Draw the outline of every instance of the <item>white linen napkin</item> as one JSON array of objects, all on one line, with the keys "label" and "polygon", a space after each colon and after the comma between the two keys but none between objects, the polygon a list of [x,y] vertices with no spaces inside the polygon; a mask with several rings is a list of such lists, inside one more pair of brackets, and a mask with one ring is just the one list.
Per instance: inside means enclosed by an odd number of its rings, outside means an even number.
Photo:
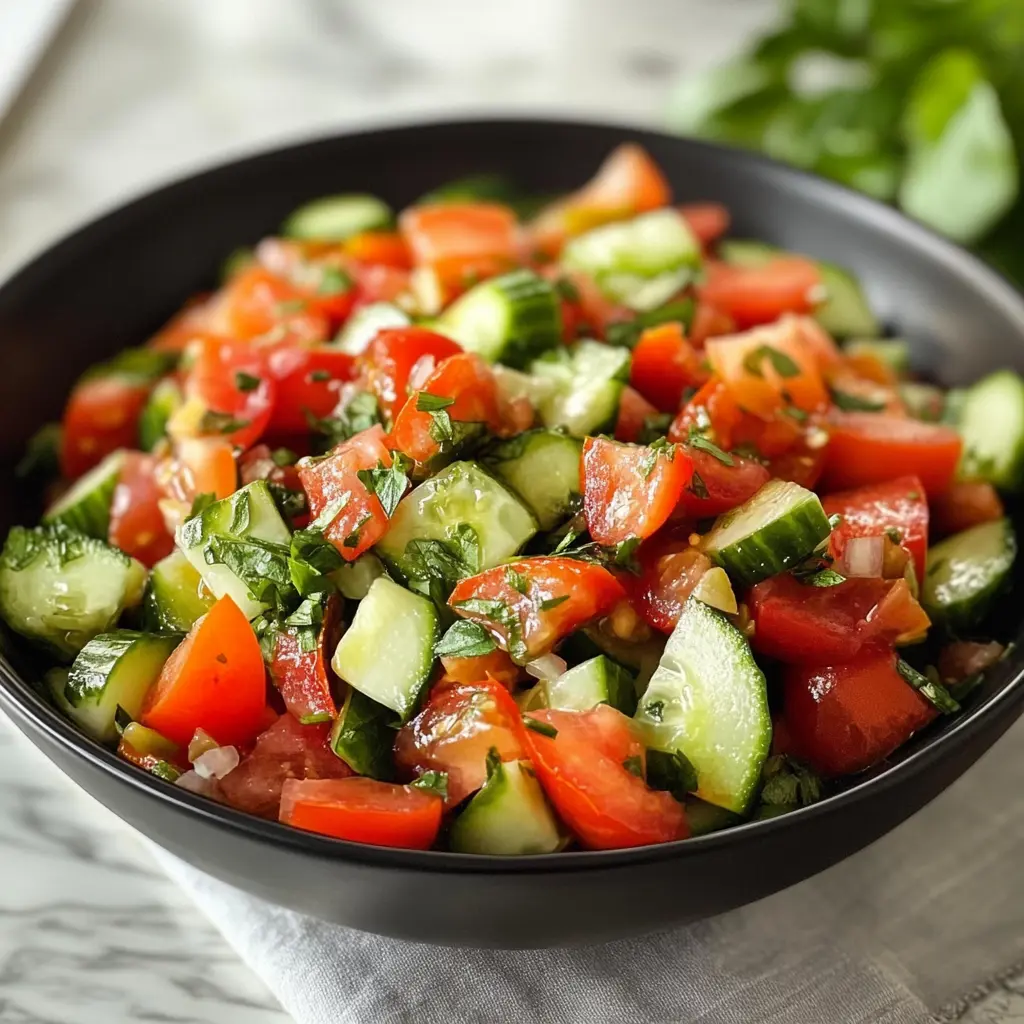
[{"label": "white linen napkin", "polygon": [[651,1024],[913,1024],[956,1019],[970,1002],[966,994],[1024,958],[1024,726],[1021,722],[961,780],[910,821],[863,852],[815,878],[758,903],[708,921],[643,938],[578,949],[519,951],[440,948],[383,938],[332,925],[276,907],[204,875],[161,850],[154,851],[168,873],[186,889],[250,967],[259,974],[299,1024]]}]

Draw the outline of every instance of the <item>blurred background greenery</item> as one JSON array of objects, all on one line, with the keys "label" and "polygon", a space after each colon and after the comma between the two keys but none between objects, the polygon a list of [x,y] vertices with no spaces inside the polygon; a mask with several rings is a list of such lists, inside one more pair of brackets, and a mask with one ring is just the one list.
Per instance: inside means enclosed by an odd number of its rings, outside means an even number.
[{"label": "blurred background greenery", "polygon": [[900,206],[907,213],[961,243],[968,244],[1024,287],[1024,207],[1020,173],[1024,160],[1024,0],[790,0],[779,27],[758,39],[748,52],[678,86],[670,108],[671,128],[753,148]]}]

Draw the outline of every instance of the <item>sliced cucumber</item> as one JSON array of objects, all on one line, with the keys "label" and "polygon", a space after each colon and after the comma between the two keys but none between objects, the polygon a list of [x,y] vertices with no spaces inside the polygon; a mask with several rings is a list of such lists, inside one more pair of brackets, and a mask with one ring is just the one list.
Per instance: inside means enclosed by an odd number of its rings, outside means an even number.
[{"label": "sliced cucumber", "polygon": [[389,328],[408,326],[412,320],[397,306],[387,302],[377,302],[362,307],[352,314],[336,337],[332,345],[354,356],[361,354],[367,347],[379,331]]},{"label": "sliced cucumber", "polygon": [[635,717],[644,731],[648,747],[667,753],[681,752],[694,766],[698,775],[697,795],[703,800],[741,815],[746,811],[759,790],[762,765],[769,752],[772,733],[765,677],[752,655],[746,637],[722,615],[701,602],[689,599],[666,645],[660,664],[643,694]]},{"label": "sliced cucumber", "polygon": [[739,507],[719,518],[703,542],[704,551],[734,579],[748,586],[785,571],[802,561],[830,534],[830,525],[816,494],[792,482],[773,479]]},{"label": "sliced cucumber", "polygon": [[944,625],[952,631],[968,630],[982,621],[992,605],[993,601],[1007,582],[1017,551],[1015,533],[1009,520],[1004,519],[977,526],[950,537],[929,549],[927,570],[921,594],[922,605],[934,623]]},{"label": "sliced cucumber", "polygon": [[886,366],[898,377],[905,377],[911,371],[911,357],[909,344],[904,339],[892,338],[869,339],[865,338],[851,338],[844,346],[845,352],[851,356],[861,355],[874,357]]},{"label": "sliced cucumber", "polygon": [[604,653],[613,661],[629,670],[635,677],[635,688],[639,694],[647,684],[657,667],[665,647],[665,637],[661,634],[655,634],[641,642],[632,642],[613,635],[606,627],[606,623],[599,623],[570,635],[559,648],[559,653],[569,661],[578,663]]},{"label": "sliced cucumber", "polygon": [[329,575],[343,597],[352,600],[360,600],[365,597],[374,581],[384,574],[384,568],[379,559],[370,552],[366,552],[351,562],[347,562]]},{"label": "sliced cucumber", "polygon": [[537,524],[529,511],[504,485],[473,462],[456,462],[418,486],[398,504],[387,531],[375,549],[387,565],[406,579],[417,576],[406,547],[413,541],[437,541],[453,545],[465,553],[466,575],[471,575],[499,564],[516,554],[536,532]]},{"label": "sliced cucumber", "polygon": [[531,363],[530,374],[554,381],[557,390],[540,402],[539,409],[542,421],[546,427],[562,427],[574,436],[583,437],[608,431],[614,428],[623,387],[628,380],[631,353],[627,349],[610,346],[594,341],[582,341],[569,348],[558,348]]},{"label": "sliced cucumber", "polygon": [[143,604],[144,620],[147,630],[154,632],[188,632],[194,623],[212,607],[214,600],[195,567],[180,550],[176,550],[153,566],[147,585]]},{"label": "sliced cucumber", "polygon": [[446,309],[436,321],[436,329],[489,362],[500,362],[513,367],[524,367],[534,358],[560,344],[562,327],[559,299],[552,284],[526,268],[478,283]]},{"label": "sliced cucumber", "polygon": [[332,727],[330,741],[332,751],[358,774],[387,781],[394,775],[393,748],[396,733],[391,724],[395,718],[393,710],[378,703],[350,685],[344,702]]},{"label": "sliced cucumber", "polygon": [[133,719],[138,717],[148,690],[158,677],[165,662],[183,637],[179,635],[156,635],[127,630],[119,630],[96,636],[85,645],[74,661],[68,677],[65,693],[71,708],[69,714],[86,734],[101,742],[113,742],[116,738],[115,717],[119,706]]},{"label": "sliced cucumber", "polygon": [[114,492],[119,479],[124,460],[124,452],[119,450],[110,454],[95,467],[80,478],[49,508],[43,517],[43,523],[61,523],[71,529],[90,537],[106,540],[109,532],[110,511]]},{"label": "sliced cucumber", "polygon": [[49,648],[63,660],[70,660],[93,636],[111,630],[124,610],[136,606],[141,599],[146,577],[145,566],[98,539],[82,536],[58,524],[32,528],[12,527],[0,558],[0,615],[13,630]]},{"label": "sliced cucumber", "polygon": [[521,498],[530,509],[542,530],[551,530],[575,511],[580,499],[580,467],[582,455],[581,440],[553,430],[539,429],[529,431],[497,444],[489,449],[485,457],[486,465]]},{"label": "sliced cucumber", "polygon": [[343,241],[361,232],[389,228],[393,222],[393,213],[388,205],[374,196],[365,194],[344,194],[323,197],[309,202],[296,209],[287,219],[281,229],[285,237],[325,241]]},{"label": "sliced cucumber", "polygon": [[959,409],[958,428],[964,440],[964,453],[960,469],[961,478],[987,481],[1004,490],[1014,492],[1024,489],[1024,379],[1012,370],[1003,370],[992,374],[973,385],[967,390]]},{"label": "sliced cucumber", "polygon": [[562,253],[563,266],[588,273],[606,296],[632,309],[640,311],[650,310],[665,303],[691,280],[701,261],[701,249],[686,220],[677,210],[667,208],[639,215],[634,218],[597,227],[569,241]]},{"label": "sliced cucumber", "polygon": [[554,394],[558,386],[555,381],[548,378],[534,376],[496,363],[492,368],[497,382],[500,394],[507,400],[526,398],[536,409],[543,400]]},{"label": "sliced cucumber", "polygon": [[686,815],[691,835],[696,836],[702,835],[734,826],[742,822],[742,818],[738,815],[725,809],[691,796],[685,800]]},{"label": "sliced cucumber", "polygon": [[167,423],[184,401],[181,389],[176,382],[170,379],[166,379],[159,382],[154,388],[140,416],[139,425],[139,439],[142,450],[149,452],[167,435]]},{"label": "sliced cucumber", "polygon": [[630,716],[636,711],[637,697],[633,675],[620,665],[604,655],[600,655],[571,668],[556,679],[546,681],[546,706],[557,709],[584,711],[605,703]]},{"label": "sliced cucumber", "polygon": [[522,761],[502,762],[493,750],[488,759],[488,777],[484,785],[453,823],[449,836],[450,848],[457,852],[508,856],[554,853],[566,843],[557,821],[530,766]]},{"label": "sliced cucumber", "polygon": [[429,681],[434,661],[433,648],[440,636],[437,610],[431,601],[407,590],[386,577],[379,577],[372,585],[367,595],[359,604],[351,624],[339,642],[332,659],[332,667],[339,677],[371,699],[397,713],[401,721],[406,721],[412,716]]},{"label": "sliced cucumber", "polygon": [[291,533],[280,514],[266,481],[260,480],[244,486],[229,497],[215,502],[178,528],[175,541],[216,598],[230,596],[248,618],[253,619],[268,607],[270,603],[260,600],[259,593],[265,583],[290,580],[287,563]]}]

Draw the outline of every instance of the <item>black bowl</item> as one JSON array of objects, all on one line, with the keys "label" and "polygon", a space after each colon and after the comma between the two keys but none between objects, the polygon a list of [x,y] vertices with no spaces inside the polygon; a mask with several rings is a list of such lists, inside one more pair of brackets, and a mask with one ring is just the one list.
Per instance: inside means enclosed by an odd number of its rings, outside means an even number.
[{"label": "black bowl", "polygon": [[[45,253],[0,289],[0,445],[7,521],[21,503],[10,467],[33,429],[59,413],[68,386],[88,363],[142,340],[191,293],[210,286],[226,252],[271,233],[293,207],[313,196],[343,190],[372,190],[399,207],[444,180],[483,170],[501,170],[539,193],[568,190],[586,179],[609,150],[627,138],[641,142],[664,168],[680,200],[714,199],[730,206],[737,236],[755,237],[848,265],[862,278],[873,305],[892,328],[911,341],[916,364],[946,384],[964,383],[998,366],[1024,366],[1024,301],[1011,287],[970,255],[867,198],[750,154],[654,133],[592,124],[520,120],[426,125],[358,134],[293,147],[223,166],[150,194],[91,224]],[[57,765],[103,804],[170,851],[215,876],[274,902],[360,929],[430,942],[517,947],[584,943],[631,935],[713,915],[793,884],[852,854],[913,814],[966,770],[1015,720],[1024,706],[1024,655],[1017,653],[994,670],[965,713],[916,738],[887,765],[822,803],[786,816],[687,841],[635,850],[510,859],[366,847],[307,834],[232,811],[139,772],[78,733],[40,695],[29,673],[0,658],[0,701],[20,729]]]}]

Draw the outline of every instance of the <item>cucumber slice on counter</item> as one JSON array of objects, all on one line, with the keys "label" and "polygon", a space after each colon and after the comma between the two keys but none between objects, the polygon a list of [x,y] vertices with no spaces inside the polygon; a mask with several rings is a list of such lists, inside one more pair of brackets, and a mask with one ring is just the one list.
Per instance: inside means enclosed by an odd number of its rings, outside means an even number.
[{"label": "cucumber slice on counter", "polygon": [[559,299],[552,284],[528,269],[520,269],[475,285],[443,312],[434,325],[439,332],[455,340],[467,351],[475,352],[489,363],[499,362],[522,369],[534,358],[560,344],[562,327]]},{"label": "cucumber slice on counter", "polygon": [[342,328],[332,345],[354,356],[359,355],[364,351],[379,331],[390,328],[407,326],[412,322],[406,313],[397,306],[387,302],[377,302],[365,306],[355,311]]},{"label": "cucumber slice on counter", "polygon": [[746,811],[759,790],[762,765],[769,752],[772,732],[765,677],[753,657],[746,637],[718,612],[699,601],[689,599],[668,642],[661,660],[640,701],[635,718],[642,728],[649,748],[670,754],[680,752],[697,770],[699,798],[740,815]]},{"label": "cucumber slice on counter", "polygon": [[0,615],[13,630],[49,648],[62,660],[70,660],[92,637],[111,630],[124,610],[136,606],[141,599],[146,578],[145,566],[99,540],[82,535],[56,524],[33,528],[12,527],[0,558]]},{"label": "cucumber slice on counter", "polygon": [[384,574],[385,570],[379,559],[372,552],[365,552],[352,562],[347,562],[329,575],[343,597],[352,600],[360,600],[365,597],[374,581]]},{"label": "cucumber slice on counter", "polygon": [[719,518],[703,542],[704,551],[734,579],[748,586],[789,569],[805,559],[832,531],[817,494],[792,482],[773,479],[739,507]]},{"label": "cucumber slice on counter", "polygon": [[43,517],[43,523],[60,523],[73,530],[95,539],[106,540],[109,532],[110,511],[114,492],[119,479],[124,460],[124,452],[119,450],[108,455],[96,466],[76,481],[47,511]]},{"label": "cucumber slice on counter", "polygon": [[184,400],[180,387],[172,379],[166,379],[159,382],[154,388],[140,416],[139,425],[139,440],[141,449],[150,453],[166,435],[168,422],[177,409],[182,405]]},{"label": "cucumber slice on counter", "polygon": [[530,374],[553,381],[556,387],[552,394],[540,401],[539,410],[542,422],[549,428],[562,427],[575,437],[583,437],[613,430],[617,418],[621,394],[629,375],[630,355],[629,350],[593,341],[582,341],[569,348],[563,347],[553,350],[531,364]]},{"label": "cucumber slice on counter", "polygon": [[629,220],[602,225],[570,240],[563,250],[561,261],[565,267],[585,272],[592,277],[607,297],[636,311],[648,311],[664,304],[690,281],[701,262],[701,247],[683,215],[677,210],[666,208],[642,214]]},{"label": "cucumber slice on counter", "polygon": [[484,458],[486,465],[530,508],[542,531],[552,530],[575,511],[580,499],[580,466],[582,455],[582,444],[580,440],[557,431],[537,428],[491,446]]},{"label": "cucumber slice on counter", "polygon": [[116,738],[115,717],[119,706],[133,719],[138,717],[148,690],[158,677],[167,659],[181,640],[181,635],[156,635],[127,630],[118,630],[96,636],[85,645],[73,662],[64,692],[70,707],[69,714],[86,734],[101,742],[113,742]]},{"label": "cucumber slice on counter", "polygon": [[1012,370],[1001,370],[986,377],[968,388],[958,409],[958,428],[964,440],[964,452],[959,475],[964,479],[984,480],[1005,491],[1015,492],[1024,488],[1024,379]]},{"label": "cucumber slice on counter", "polygon": [[547,707],[566,710],[588,710],[604,702],[630,716],[636,711],[637,697],[633,675],[620,665],[604,655],[600,655],[571,668],[555,679],[545,682]]},{"label": "cucumber slice on counter", "polygon": [[995,598],[1007,582],[1017,551],[1015,533],[1008,519],[1003,519],[974,527],[946,539],[929,549],[927,570],[921,593],[922,606],[934,623],[944,625],[952,631],[968,630],[982,621],[990,609]]},{"label": "cucumber slice on counter", "polygon": [[437,610],[430,600],[409,591],[386,577],[380,577],[372,585],[366,596],[359,604],[351,624],[340,640],[332,658],[332,668],[339,677],[371,699],[395,712],[403,723],[412,716],[429,682],[434,662],[434,647],[440,635]]},{"label": "cucumber slice on counter", "polygon": [[180,550],[176,550],[155,565],[151,571],[143,601],[144,620],[147,630],[154,632],[176,632],[187,633],[198,619],[210,609],[214,602],[213,596],[206,588],[198,571]]},{"label": "cucumber slice on counter", "polygon": [[366,194],[344,194],[323,197],[309,202],[296,209],[287,219],[281,229],[284,236],[291,238],[326,241],[342,241],[362,232],[387,228],[392,225],[394,218],[390,207],[379,198]]},{"label": "cucumber slice on counter", "polygon": [[334,753],[358,774],[389,781],[394,775],[393,749],[396,733],[392,726],[395,716],[393,710],[378,703],[350,685],[345,700],[331,729],[330,744]]},{"label": "cucumber slice on counter", "polygon": [[522,761],[502,762],[493,749],[487,760],[488,779],[451,826],[449,837],[450,848],[456,852],[513,856],[556,852],[566,843],[557,821],[530,766]]}]

